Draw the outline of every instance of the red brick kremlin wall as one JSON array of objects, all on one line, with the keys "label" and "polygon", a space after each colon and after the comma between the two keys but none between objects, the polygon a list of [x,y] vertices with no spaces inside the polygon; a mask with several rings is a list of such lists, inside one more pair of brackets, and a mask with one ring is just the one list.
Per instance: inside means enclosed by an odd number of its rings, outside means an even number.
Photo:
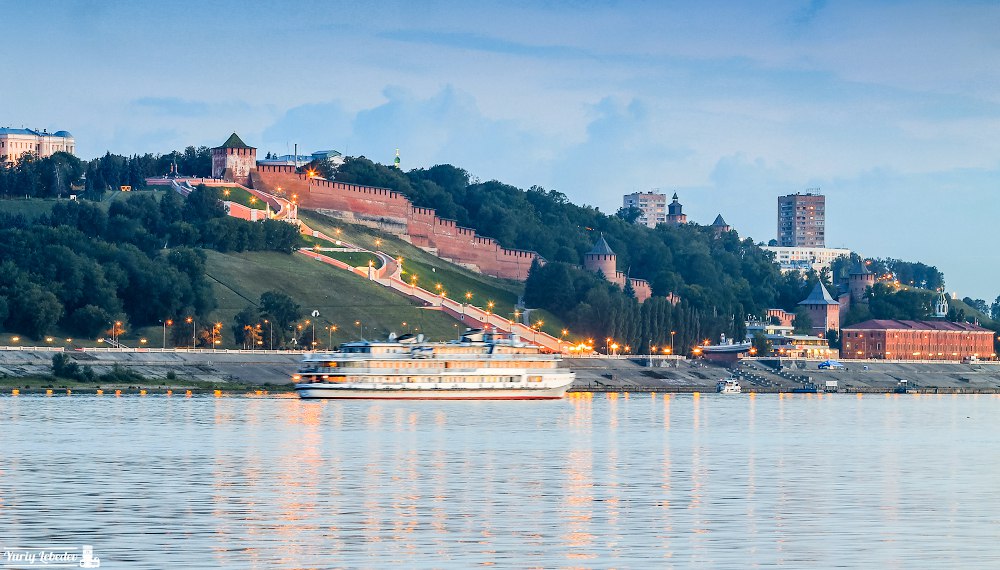
[{"label": "red brick kremlin wall", "polygon": [[279,193],[296,200],[301,207],[308,209],[326,209],[350,212],[357,220],[378,222],[405,229],[413,244],[424,248],[435,248],[439,257],[448,258],[458,263],[475,265],[482,273],[493,276],[521,280],[525,280],[532,261],[537,256],[536,252],[503,248],[493,239],[476,235],[474,230],[458,226],[455,221],[438,217],[433,209],[416,207],[402,194],[391,190],[318,179],[310,179],[304,174],[298,174],[292,165],[257,165],[257,172],[252,177],[254,187],[270,193]]}]

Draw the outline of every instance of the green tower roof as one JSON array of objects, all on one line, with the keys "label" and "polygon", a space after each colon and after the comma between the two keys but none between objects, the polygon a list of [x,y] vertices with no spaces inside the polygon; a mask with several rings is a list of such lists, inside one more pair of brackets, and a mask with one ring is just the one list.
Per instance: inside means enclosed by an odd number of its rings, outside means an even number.
[{"label": "green tower roof", "polygon": [[244,149],[255,148],[247,145],[242,141],[238,135],[234,132],[227,140],[222,146],[216,148],[239,148]]}]

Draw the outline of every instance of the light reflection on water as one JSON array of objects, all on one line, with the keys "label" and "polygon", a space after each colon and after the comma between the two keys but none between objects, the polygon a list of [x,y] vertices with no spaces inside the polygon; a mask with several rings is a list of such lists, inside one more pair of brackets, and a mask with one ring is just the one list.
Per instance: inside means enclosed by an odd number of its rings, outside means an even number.
[{"label": "light reflection on water", "polygon": [[575,397],[559,402],[309,402],[286,398],[0,397],[0,546],[92,545],[106,568],[473,567],[478,565],[599,568],[720,567],[1000,567],[1000,485],[995,484],[1000,398],[989,396],[748,396],[634,395]]}]

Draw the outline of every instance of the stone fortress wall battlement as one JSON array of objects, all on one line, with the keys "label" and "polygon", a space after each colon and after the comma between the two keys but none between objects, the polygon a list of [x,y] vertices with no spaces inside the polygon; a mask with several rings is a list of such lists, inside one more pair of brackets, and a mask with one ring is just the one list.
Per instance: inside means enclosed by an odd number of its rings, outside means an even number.
[{"label": "stone fortress wall battlement", "polygon": [[298,173],[293,165],[259,165],[250,178],[253,186],[261,190],[290,198],[304,208],[315,209],[352,222],[380,228],[388,232],[406,236],[414,245],[431,251],[438,256],[495,277],[524,280],[533,260],[540,257],[536,252],[505,248],[493,239],[477,235],[474,229],[458,226],[456,221],[439,217],[434,209],[414,206],[403,194],[389,189],[352,184],[311,177],[305,173]]}]

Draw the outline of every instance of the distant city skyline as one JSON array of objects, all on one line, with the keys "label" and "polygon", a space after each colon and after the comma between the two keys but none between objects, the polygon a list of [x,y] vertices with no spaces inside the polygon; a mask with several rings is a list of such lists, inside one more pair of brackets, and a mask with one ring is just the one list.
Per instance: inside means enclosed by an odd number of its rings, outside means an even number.
[{"label": "distant city skyline", "polygon": [[[1000,268],[990,240],[1000,182],[1000,43],[1000,4],[975,2],[843,2],[651,3],[631,2],[466,4],[457,2],[343,4],[304,2],[275,4],[179,1],[171,3],[93,2],[16,3],[5,10],[7,84],[0,107],[0,126],[72,131],[81,159],[110,153],[160,153],[189,146],[218,146],[234,131],[263,154],[330,149],[391,164],[399,147],[404,170],[450,162],[483,180],[494,178],[523,188],[538,185],[565,193],[571,201],[614,213],[625,194],[651,191],[679,194],[690,221],[708,225],[720,212],[739,234],[763,243],[775,238],[775,197],[819,187],[827,197],[827,246],[847,247],[863,256],[903,258],[935,265],[945,273],[949,291],[991,301],[1000,293]],[[37,41],[39,32],[59,42]]]}]

